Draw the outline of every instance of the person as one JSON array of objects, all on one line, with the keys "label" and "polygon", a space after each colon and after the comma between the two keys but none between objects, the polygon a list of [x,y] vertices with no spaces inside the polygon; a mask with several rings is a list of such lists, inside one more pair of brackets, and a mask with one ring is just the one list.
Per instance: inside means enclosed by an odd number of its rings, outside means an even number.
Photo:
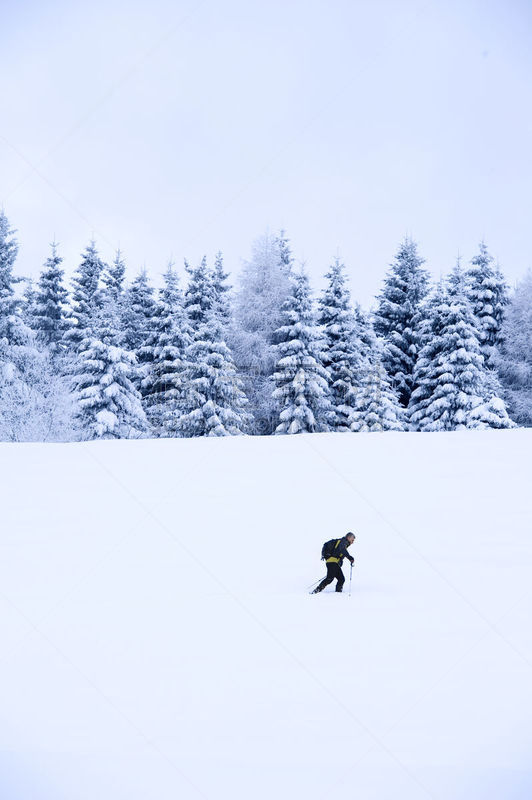
[{"label": "person", "polygon": [[319,593],[335,579],[337,580],[335,592],[342,592],[345,579],[342,569],[342,565],[344,557],[348,559],[353,564],[355,559],[347,552],[347,548],[355,541],[355,535],[350,532],[347,535],[337,540],[332,540],[330,552],[333,553],[326,558],[327,575],[315,589],[312,593]]}]

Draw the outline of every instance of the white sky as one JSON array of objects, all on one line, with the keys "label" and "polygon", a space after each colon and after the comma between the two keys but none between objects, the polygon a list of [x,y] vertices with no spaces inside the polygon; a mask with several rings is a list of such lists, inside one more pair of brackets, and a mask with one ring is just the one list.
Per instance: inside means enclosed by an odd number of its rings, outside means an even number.
[{"label": "white sky", "polygon": [[354,297],[367,305],[378,290],[400,239],[408,232],[419,241],[421,252],[435,277],[452,267],[458,250],[469,261],[483,236],[512,283],[532,265],[530,245],[532,166],[532,4],[522,0],[428,0],[293,0],[216,0],[51,2],[1,2],[0,57],[3,79],[0,112],[0,201],[21,239],[18,273],[37,275],[55,235],[69,273],[78,265],[80,252],[94,233],[104,258],[110,259],[118,243],[125,253],[130,277],[145,263],[156,282],[171,255],[180,267],[184,255],[193,262],[222,248],[233,276],[249,253],[252,239],[268,228],[286,227],[297,259],[304,259],[316,287],[338,247],[350,271]]}]

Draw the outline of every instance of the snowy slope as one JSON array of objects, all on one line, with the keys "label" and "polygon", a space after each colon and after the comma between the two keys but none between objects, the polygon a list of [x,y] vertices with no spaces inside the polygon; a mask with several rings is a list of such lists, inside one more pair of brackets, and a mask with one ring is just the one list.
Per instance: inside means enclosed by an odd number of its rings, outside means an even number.
[{"label": "snowy slope", "polygon": [[[2,445],[0,599],[2,650],[0,657],[0,797],[12,800],[190,800],[353,797],[365,799],[515,800],[532,796],[532,626],[532,575],[530,430],[435,434],[336,434],[258,439],[126,441],[63,445]],[[319,556],[322,541],[355,530],[353,597],[329,593],[309,597],[305,588],[324,572]]]}]

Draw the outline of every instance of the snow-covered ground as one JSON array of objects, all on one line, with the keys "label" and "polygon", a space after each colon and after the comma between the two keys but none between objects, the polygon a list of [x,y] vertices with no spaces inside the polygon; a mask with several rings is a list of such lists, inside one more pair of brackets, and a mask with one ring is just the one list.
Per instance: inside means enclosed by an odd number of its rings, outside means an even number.
[{"label": "snow-covered ground", "polygon": [[[0,674],[0,797],[9,800],[187,800],[354,797],[363,800],[519,800],[532,797],[532,638],[531,429],[441,434],[330,434],[259,439],[125,441],[64,445],[1,445]],[[324,572],[319,557],[322,541],[352,529],[357,535],[352,597],[328,592],[310,597],[306,587]]]}]

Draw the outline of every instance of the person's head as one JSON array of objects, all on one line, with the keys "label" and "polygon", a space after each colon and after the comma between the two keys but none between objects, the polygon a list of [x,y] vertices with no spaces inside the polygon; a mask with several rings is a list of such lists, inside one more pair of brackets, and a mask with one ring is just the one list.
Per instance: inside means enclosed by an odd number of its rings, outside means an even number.
[{"label": "person's head", "polygon": [[348,532],[346,536],[349,546],[350,545],[355,541],[355,536],[352,532]]}]

